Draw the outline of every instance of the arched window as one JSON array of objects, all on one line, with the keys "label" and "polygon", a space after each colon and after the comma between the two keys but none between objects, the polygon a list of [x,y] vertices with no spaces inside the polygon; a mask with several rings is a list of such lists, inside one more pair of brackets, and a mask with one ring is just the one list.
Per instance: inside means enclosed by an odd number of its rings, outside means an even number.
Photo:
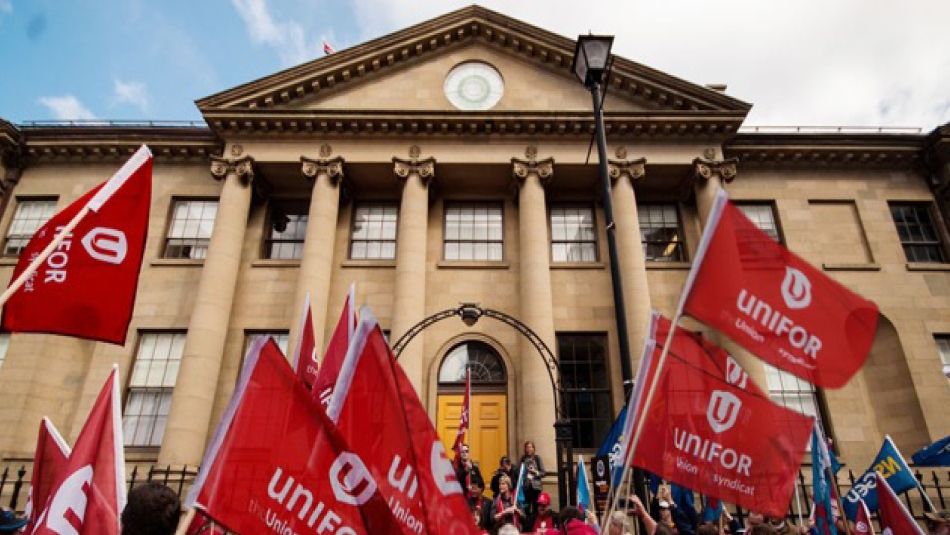
[{"label": "arched window", "polygon": [[507,381],[506,366],[497,351],[488,344],[480,341],[467,341],[455,345],[446,355],[440,368],[438,378],[440,385],[464,384],[466,375],[466,368],[471,369],[473,385],[504,385]]}]

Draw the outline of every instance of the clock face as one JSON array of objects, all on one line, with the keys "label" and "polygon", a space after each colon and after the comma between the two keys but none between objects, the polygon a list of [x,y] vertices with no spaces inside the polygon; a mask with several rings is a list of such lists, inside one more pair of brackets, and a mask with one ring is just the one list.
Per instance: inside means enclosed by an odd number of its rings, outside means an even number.
[{"label": "clock face", "polygon": [[502,97],[504,89],[504,82],[499,72],[494,68],[486,63],[480,62],[466,62],[458,65],[451,70],[444,81],[444,92],[449,101],[458,109],[467,111],[488,110],[495,106]]}]

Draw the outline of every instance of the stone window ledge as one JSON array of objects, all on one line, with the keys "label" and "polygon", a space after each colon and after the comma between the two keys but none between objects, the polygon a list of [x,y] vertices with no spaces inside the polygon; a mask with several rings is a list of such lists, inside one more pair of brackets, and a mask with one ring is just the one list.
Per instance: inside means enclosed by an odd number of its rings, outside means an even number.
[{"label": "stone window ledge", "polygon": [[18,257],[4,257],[0,259],[0,266],[14,266],[18,263],[19,259]]},{"label": "stone window ledge", "polygon": [[822,266],[824,270],[829,271],[881,271],[881,266],[876,263],[823,263]]},{"label": "stone window ledge", "polygon": [[351,260],[346,260],[341,263],[341,268],[394,268],[396,263],[394,259],[392,260],[355,260],[349,259]]},{"label": "stone window ledge", "polygon": [[150,260],[149,266],[181,267],[200,267],[204,265],[204,260],[200,259],[182,259],[160,258],[158,259]]},{"label": "stone window ledge", "polygon": [[252,262],[251,266],[255,268],[299,268],[301,263],[300,259],[261,259]]},{"label": "stone window ledge", "polygon": [[606,268],[606,265],[602,262],[556,262],[550,264],[550,269],[567,270],[602,270]]},{"label": "stone window ledge", "polygon": [[645,264],[647,270],[689,270],[692,266],[690,262],[663,262],[647,261]]},{"label": "stone window ledge", "polygon": [[909,271],[950,271],[950,263],[935,263],[913,262],[906,263],[906,269]]},{"label": "stone window ledge", "polygon": [[439,269],[501,269],[506,270],[510,268],[510,263],[506,261],[447,261],[443,260],[438,262],[436,266]]}]

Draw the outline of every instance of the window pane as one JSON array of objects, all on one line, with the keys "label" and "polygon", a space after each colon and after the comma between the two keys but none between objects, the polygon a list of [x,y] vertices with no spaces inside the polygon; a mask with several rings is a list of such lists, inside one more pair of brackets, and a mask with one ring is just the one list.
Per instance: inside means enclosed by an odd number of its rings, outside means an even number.
[{"label": "window pane", "polygon": [[682,244],[678,211],[675,205],[667,204],[649,204],[638,206],[638,215],[645,258],[649,261],[685,261],[685,256]]},{"label": "window pane", "polygon": [[206,257],[207,248],[213,229],[217,206],[217,201],[184,200],[175,200],[172,212],[172,220],[169,225],[164,254],[164,258],[202,259]]},{"label": "window pane", "polygon": [[355,206],[354,212],[353,227],[351,231],[350,254],[351,259],[395,259],[398,206],[394,203],[363,203]]},{"label": "window pane", "polygon": [[769,203],[741,203],[736,205],[758,228],[767,234],[775,241],[781,242],[776,221],[773,205]]},{"label": "window pane", "polygon": [[18,199],[14,215],[7,233],[3,252],[4,256],[18,256],[37,230],[51,218],[56,212],[57,199]]},{"label": "window pane", "polygon": [[9,345],[10,335],[5,333],[0,335],[0,367],[2,367],[6,357],[7,350]]},{"label": "window pane", "polygon": [[444,260],[494,261],[503,260],[502,206],[498,203],[483,203],[447,203],[445,209],[445,229],[443,255]]},{"label": "window pane", "polygon": [[563,406],[574,429],[574,448],[596,448],[611,425],[613,418],[610,396],[609,381],[606,365],[606,336],[602,334],[557,334],[559,368],[563,393]]},{"label": "window pane", "polygon": [[552,261],[557,262],[591,262],[596,261],[596,235],[594,227],[593,207],[585,205],[562,204],[552,206],[550,210],[551,241]]},{"label": "window pane", "polygon": [[946,262],[945,250],[937,228],[931,214],[929,204],[913,203],[892,203],[889,207],[908,262],[934,262],[941,263]]}]

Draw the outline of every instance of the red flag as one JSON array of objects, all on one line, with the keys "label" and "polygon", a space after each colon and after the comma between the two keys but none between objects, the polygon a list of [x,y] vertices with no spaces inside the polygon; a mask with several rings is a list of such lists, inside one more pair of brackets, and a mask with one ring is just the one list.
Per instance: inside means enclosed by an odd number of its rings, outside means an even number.
[{"label": "red flag", "polygon": [[328,41],[324,39],[322,44],[325,55],[328,55],[334,53],[335,51]]},{"label": "red flag", "polygon": [[308,291],[301,315],[301,324],[298,335],[299,339],[293,355],[293,366],[298,376],[308,389],[314,384],[318,371],[318,365],[316,352],[310,296]]},{"label": "red flag", "polygon": [[119,515],[124,508],[126,500],[124,455],[117,366],[113,366],[112,371],[99,394],[73,449],[61,472],[51,482],[48,503],[38,518],[35,533],[45,535],[118,535],[120,531]]},{"label": "red flag", "polygon": [[355,284],[351,284],[342,312],[328,344],[313,386],[312,393],[314,399],[318,401],[326,407],[329,402],[348,348],[352,339],[356,327],[355,292]]},{"label": "red flag", "polygon": [[81,219],[36,271],[8,300],[3,312],[2,328],[7,331],[58,334],[124,345],[132,313],[146,238],[151,198],[152,156],[147,147],[142,146],[108,181],[88,192],[52,218],[37,231],[21,254],[11,280],[15,281],[52,241],[61,229],[66,229],[78,215]]},{"label": "red flag", "polygon": [[853,532],[856,535],[874,535],[874,532],[871,517],[867,507],[863,500],[859,500],[858,509]]},{"label": "red flag", "polygon": [[437,534],[478,534],[462,490],[444,448],[411,383],[396,362],[374,316],[365,307],[360,316],[360,321],[344,362],[327,414],[366,463],[369,471],[380,485],[379,490],[389,504],[395,518],[408,532]]},{"label": "red flag", "polygon": [[880,520],[883,534],[890,535],[925,535],[920,526],[909,513],[880,472],[875,471],[875,476],[877,480],[878,498],[878,513]]},{"label": "red flag", "polygon": [[464,442],[466,433],[469,427],[470,411],[471,387],[471,370],[466,368],[466,385],[463,399],[463,403],[457,434],[452,449],[455,453],[456,462],[460,459],[460,454],[461,446]]},{"label": "red flag", "polygon": [[719,330],[770,364],[820,386],[836,388],[845,385],[864,363],[874,338],[879,311],[875,304],[855,294],[777,243],[757,227],[720,192],[712,209],[694,265],[684,289],[684,309],[686,313]]},{"label": "red flag", "polygon": [[[656,378],[657,389],[649,409],[642,413],[645,428],[650,430],[649,438],[641,439],[634,452],[633,463],[680,485],[765,514],[781,516],[788,506],[797,473],[813,423],[811,418],[772,403],[746,376],[740,368],[730,368],[728,353],[686,330],[682,336],[677,328],[665,365]],[[657,352],[661,352],[669,322],[657,327]],[[657,354],[648,370],[655,375]]]},{"label": "red flag", "polygon": [[226,535],[226,530],[217,524],[200,510],[196,510],[195,514],[186,532],[186,535]]},{"label": "red flag", "polygon": [[239,383],[204,458],[201,471],[186,501],[187,506],[200,508],[215,521],[238,533],[303,533],[396,534],[401,532],[376,491],[377,483],[367,475],[362,460],[331,434],[321,406],[313,403],[309,393],[299,381],[274,341],[258,339],[250,347]]},{"label": "red flag", "polygon": [[69,446],[49,419],[44,417],[41,423],[34,457],[29,498],[25,510],[25,517],[29,520],[25,532],[30,533],[42,513],[47,508],[51,488],[56,479],[63,473],[71,451]]}]

